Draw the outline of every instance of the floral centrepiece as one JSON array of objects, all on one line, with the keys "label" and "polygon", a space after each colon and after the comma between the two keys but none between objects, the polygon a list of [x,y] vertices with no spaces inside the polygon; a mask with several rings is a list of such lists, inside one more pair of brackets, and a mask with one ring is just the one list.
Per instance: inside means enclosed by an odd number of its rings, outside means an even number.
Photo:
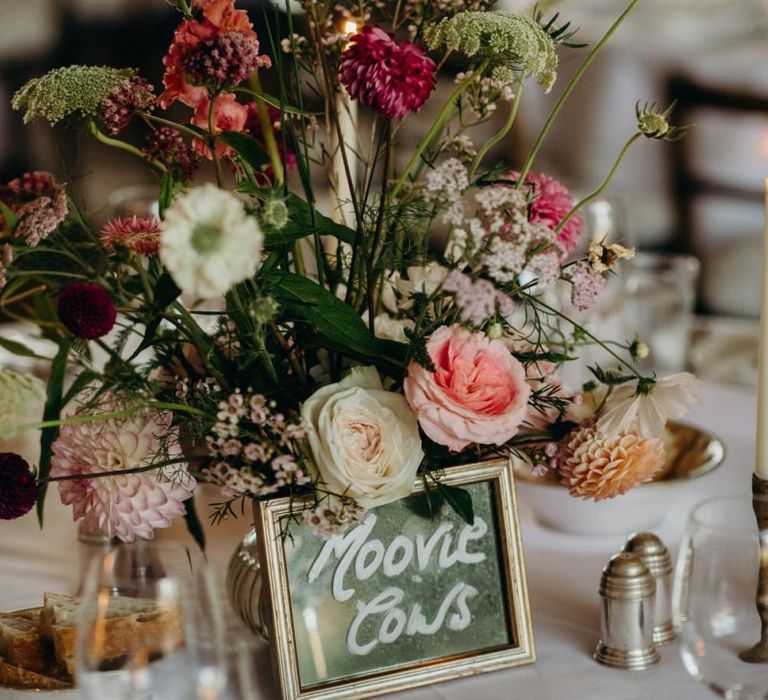
[{"label": "floral centrepiece", "polygon": [[[249,501],[288,497],[294,517],[327,539],[362,521],[366,510],[409,496],[417,479],[425,488],[429,513],[452,507],[471,522],[470,498],[442,485],[443,467],[496,457],[525,460],[535,472],[555,475],[575,496],[599,499],[616,496],[654,476],[663,458],[661,429],[692,406],[695,383],[690,375],[645,376],[634,363],[649,351],[641,339],[598,339],[579,319],[593,311],[609,276],[635,253],[619,241],[585,239],[581,209],[606,189],[623,156],[641,139],[677,139],[685,130],[670,124],[671,110],[637,103],[637,127],[605,178],[582,200],[536,164],[539,150],[563,103],[559,101],[532,147],[520,162],[500,164],[492,149],[511,134],[531,77],[546,91],[555,88],[561,52],[580,49],[555,17],[489,10],[490,3],[304,3],[308,33],[258,36],[247,13],[231,0],[168,0],[181,13],[163,62],[163,86],[153,86],[133,69],[81,66],[58,68],[20,88],[12,103],[26,121],[42,119],[59,128],[74,126],[142,161],[157,177],[157,216],[116,217],[94,224],[61,180],[37,170],[0,186],[0,304],[56,344],[47,390],[25,375],[0,373],[0,388],[45,401],[45,422],[0,410],[1,433],[42,427],[40,463],[29,469],[12,456],[0,458],[1,517],[21,516],[54,483],[78,520],[124,540],[148,537],[183,513],[193,525],[197,516],[190,499],[197,481],[218,486],[222,500],[211,508],[213,520],[234,516]],[[595,343],[608,355],[581,386],[565,386],[560,369]],[[264,7],[268,27],[288,26],[276,5]],[[579,70],[562,89],[567,97],[584,75]],[[472,141],[482,123],[493,133],[481,143]],[[5,343],[11,351],[31,354],[22,344]],[[437,94],[438,75],[451,93]]]}]

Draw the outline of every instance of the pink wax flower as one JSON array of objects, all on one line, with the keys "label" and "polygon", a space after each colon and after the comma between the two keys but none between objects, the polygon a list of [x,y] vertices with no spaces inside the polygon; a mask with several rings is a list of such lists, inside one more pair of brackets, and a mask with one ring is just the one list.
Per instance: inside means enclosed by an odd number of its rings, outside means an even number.
[{"label": "pink wax flower", "polygon": [[[151,539],[155,529],[169,527],[175,518],[185,513],[184,501],[191,497],[196,482],[183,464],[175,464],[148,471],[107,476],[99,476],[105,472],[118,472],[149,466],[156,462],[179,458],[181,449],[174,443],[161,445],[161,440],[174,431],[171,413],[146,411],[123,418],[108,419],[76,425],[63,425],[52,449],[51,476],[77,475],[93,477],[58,482],[60,497],[63,505],[72,505],[74,520],[83,519],[88,527],[128,542],[138,537]],[[106,411],[116,410],[118,406],[110,403],[100,407]]]},{"label": "pink wax flower", "polygon": [[404,387],[408,402],[417,415],[421,428],[435,442],[446,446],[453,451],[460,451],[472,444],[501,445],[514,437],[527,414],[530,389],[523,364],[513,357],[503,341],[489,338],[483,333],[473,333],[458,326],[439,328],[427,341],[427,350],[437,371],[432,373],[414,361],[409,365]]},{"label": "pink wax flower", "polygon": [[351,98],[358,100],[379,114],[388,118],[401,118],[410,112],[415,112],[420,109],[434,88],[436,65],[418,46],[407,41],[397,44],[388,33],[378,27],[364,26],[362,32],[350,37],[350,43],[343,53],[340,70],[340,81],[346,88]]},{"label": "pink wax flower", "polygon": [[[532,223],[543,223],[554,230],[574,205],[574,199],[566,187],[558,181],[542,173],[528,173],[524,183],[531,187],[534,197],[531,204],[531,212],[530,219]],[[578,213],[571,218],[557,235],[557,241],[563,250],[564,258],[577,247],[582,234],[582,220]],[[513,172],[509,174],[509,179],[518,180],[519,172]]]}]

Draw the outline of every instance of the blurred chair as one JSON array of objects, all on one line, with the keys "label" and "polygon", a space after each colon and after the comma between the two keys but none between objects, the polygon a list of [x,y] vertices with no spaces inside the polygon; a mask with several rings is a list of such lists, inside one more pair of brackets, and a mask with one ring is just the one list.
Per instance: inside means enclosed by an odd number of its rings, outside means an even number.
[{"label": "blurred chair", "polygon": [[757,316],[759,309],[764,213],[764,185],[768,170],[768,83],[763,68],[768,57],[768,51],[761,40],[718,52],[671,78],[668,89],[669,99],[677,101],[675,124],[695,124],[686,138],[674,144],[670,151],[673,165],[678,237],[673,243],[676,248],[699,256],[703,263],[701,310],[720,314]]}]

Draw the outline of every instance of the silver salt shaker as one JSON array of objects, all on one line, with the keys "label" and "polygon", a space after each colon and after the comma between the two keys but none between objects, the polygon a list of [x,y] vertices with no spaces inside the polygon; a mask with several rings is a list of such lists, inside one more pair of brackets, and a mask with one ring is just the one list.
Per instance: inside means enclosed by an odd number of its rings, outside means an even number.
[{"label": "silver salt shaker", "polygon": [[622,551],[636,556],[643,562],[654,577],[656,584],[656,591],[654,609],[654,617],[653,640],[655,644],[660,645],[670,642],[674,637],[674,630],[671,618],[671,611],[672,579],[673,566],[670,554],[660,538],[653,534],[644,532],[634,534],[628,539]]},{"label": "silver salt shaker", "polygon": [[602,664],[614,667],[635,670],[644,669],[659,661],[659,653],[653,641],[653,620],[655,589],[654,577],[638,557],[627,553],[619,553],[612,557],[604,569],[600,584],[601,606],[601,638],[594,653],[594,659]]}]

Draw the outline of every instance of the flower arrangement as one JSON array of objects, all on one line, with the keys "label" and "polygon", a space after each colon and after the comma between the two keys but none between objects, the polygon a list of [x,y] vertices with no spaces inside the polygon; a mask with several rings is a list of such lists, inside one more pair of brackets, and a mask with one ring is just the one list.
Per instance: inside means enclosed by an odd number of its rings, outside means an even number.
[{"label": "flower arrangement", "polygon": [[[14,518],[39,505],[52,482],[77,518],[125,541],[148,536],[183,513],[195,525],[190,498],[198,480],[217,484],[223,494],[212,515],[225,518],[243,500],[290,496],[301,506],[303,519],[325,538],[360,520],[365,510],[409,495],[415,478],[424,480],[429,506],[444,501],[472,520],[471,498],[441,483],[441,467],[495,455],[526,460],[536,472],[555,470],[574,496],[598,499],[615,496],[652,477],[663,465],[663,426],[693,403],[692,376],[645,377],[633,365],[645,345],[638,341],[606,344],[579,323],[579,313],[592,307],[619,263],[634,253],[616,241],[583,241],[580,209],[607,187],[622,158],[639,138],[670,139],[683,135],[656,104],[638,107],[638,125],[604,182],[578,203],[563,184],[532,169],[539,149],[561,107],[608,38],[636,5],[633,0],[567,84],[526,158],[516,171],[497,167],[486,156],[512,130],[529,78],[548,91],[555,86],[559,51],[578,49],[568,24],[491,9],[488,2],[327,3],[303,0],[303,31],[297,31],[291,13],[266,15],[265,36],[258,37],[247,14],[230,0],[168,0],[182,15],[165,57],[162,93],[131,69],[84,66],[59,68],[21,88],[12,103],[25,117],[85,129],[98,140],[142,159],[158,178],[159,215],[114,218],[96,227],[60,181],[47,172],[30,172],[0,187],[0,304],[7,315],[31,321],[59,348],[51,363],[42,423],[15,410],[24,395],[42,395],[43,387],[15,372],[0,373],[0,427],[5,438],[22,429],[41,429],[41,457],[34,470],[16,453],[0,453],[0,518]],[[449,57],[462,68],[421,142],[408,154],[398,142],[402,127],[430,101]],[[561,382],[558,369],[591,343],[602,344],[616,362],[592,369],[595,380],[573,391]],[[471,129],[489,120],[497,109],[508,114],[495,134],[476,149]],[[142,147],[121,139],[132,120],[147,131]],[[349,127],[359,104],[367,111],[370,134]],[[189,121],[173,121],[162,112],[179,102]],[[109,357],[104,367],[91,358],[94,345]],[[271,95],[261,85],[265,74],[277,88]],[[33,354],[18,343],[4,343],[11,351]],[[570,288],[568,303],[555,293]]]}]

